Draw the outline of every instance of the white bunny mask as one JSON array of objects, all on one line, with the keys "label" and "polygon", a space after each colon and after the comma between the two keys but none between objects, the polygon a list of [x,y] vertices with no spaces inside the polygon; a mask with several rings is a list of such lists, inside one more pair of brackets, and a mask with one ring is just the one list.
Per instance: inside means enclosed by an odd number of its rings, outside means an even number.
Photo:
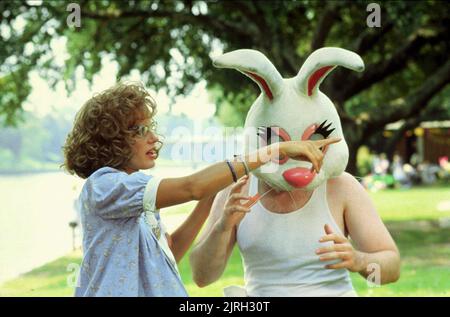
[{"label": "white bunny mask", "polygon": [[329,178],[340,175],[345,169],[348,161],[348,147],[344,138],[340,121],[337,111],[330,99],[319,90],[320,82],[337,66],[341,66],[357,71],[364,70],[364,64],[360,56],[350,51],[341,48],[327,47],[316,50],[308,57],[297,75],[292,78],[284,79],[270,61],[259,51],[247,49],[241,49],[224,54],[213,61],[214,66],[221,68],[234,68],[255,81],[261,89],[261,93],[251,106],[245,121],[246,140],[245,145],[245,151],[250,152],[256,150],[259,144],[264,143],[271,137],[276,136],[280,141],[316,139],[331,137],[339,137],[343,139],[339,142],[328,146],[324,149],[325,155],[320,173],[311,172],[312,163],[308,161],[302,161],[285,158],[269,163],[262,167],[253,171],[256,176],[278,190],[289,191],[296,189],[312,190]]}]

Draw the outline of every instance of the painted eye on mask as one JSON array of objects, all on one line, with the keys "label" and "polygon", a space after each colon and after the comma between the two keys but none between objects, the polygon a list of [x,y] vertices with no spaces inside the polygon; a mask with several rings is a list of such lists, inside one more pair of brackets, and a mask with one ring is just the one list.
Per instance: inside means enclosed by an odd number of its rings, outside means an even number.
[{"label": "painted eye on mask", "polygon": [[325,120],[316,128],[314,132],[309,138],[309,140],[319,140],[328,138],[328,137],[335,129],[336,128],[331,128],[332,124],[331,122],[327,125],[326,126],[327,120]]},{"label": "painted eye on mask", "polygon": [[[282,128],[276,126],[268,127],[262,126],[258,128],[257,134],[259,137],[259,147],[267,146],[274,143],[281,142],[290,141],[291,139],[288,133]],[[280,164],[284,164],[288,159],[288,157],[280,155],[274,162]]]}]

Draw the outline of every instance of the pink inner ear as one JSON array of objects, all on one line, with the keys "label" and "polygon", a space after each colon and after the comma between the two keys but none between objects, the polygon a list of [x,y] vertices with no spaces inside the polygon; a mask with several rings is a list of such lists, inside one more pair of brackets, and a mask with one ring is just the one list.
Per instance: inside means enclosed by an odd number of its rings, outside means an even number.
[{"label": "pink inner ear", "polygon": [[323,67],[314,72],[309,78],[308,83],[308,96],[312,96],[312,92],[317,83],[328,71],[334,67],[335,66],[326,66],[324,67]]},{"label": "pink inner ear", "polygon": [[273,100],[273,95],[266,81],[260,76],[256,74],[249,72],[244,72],[253,78],[260,83],[265,93],[270,100]]}]

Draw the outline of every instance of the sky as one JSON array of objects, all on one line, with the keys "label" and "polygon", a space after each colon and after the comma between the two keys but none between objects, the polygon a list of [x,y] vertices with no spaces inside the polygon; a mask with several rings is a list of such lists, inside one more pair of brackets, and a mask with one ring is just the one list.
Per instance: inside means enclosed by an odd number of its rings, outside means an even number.
[{"label": "sky", "polygon": [[[87,79],[83,79],[81,70],[77,70],[76,75],[76,87],[75,91],[68,95],[63,82],[58,82],[54,90],[50,87],[44,78],[34,71],[30,74],[30,82],[32,91],[24,105],[25,110],[33,112],[39,116],[43,116],[62,107],[70,108],[75,113],[82,105],[87,100],[95,93],[100,92],[110,87],[116,83],[117,63],[105,57],[102,61],[103,67],[99,74],[95,75],[91,88]],[[200,81],[189,95],[177,97],[175,103],[172,107],[172,114],[176,115],[183,114],[194,120],[202,120],[207,119],[213,116],[215,111],[215,105],[208,100],[208,95],[206,91],[206,81]],[[163,90],[156,92],[154,90],[148,89],[150,93],[157,103],[158,107],[158,114],[168,113],[170,100]],[[138,71],[134,71],[124,79],[134,81],[140,81],[140,75]]]},{"label": "sky", "polygon": [[[37,71],[30,72],[30,82],[32,91],[24,105],[24,110],[32,112],[39,116],[43,116],[62,107],[66,107],[71,109],[74,115],[84,102],[94,94],[102,91],[110,87],[116,83],[116,75],[118,71],[118,64],[110,57],[106,56],[102,58],[102,68],[99,74],[95,75],[91,87],[87,80],[83,78],[83,73],[80,66],[76,71],[76,89],[69,95],[67,94],[64,83],[65,82],[59,81],[54,89],[49,86],[45,79],[40,76]],[[184,114],[194,120],[204,120],[212,117],[215,112],[215,106],[209,99],[206,90],[206,81],[200,81],[195,87],[189,95],[175,98],[175,102],[172,107],[172,114],[177,115]],[[52,50],[55,56],[54,61],[60,65],[64,65],[65,60],[68,56],[66,49],[66,38],[55,38],[51,44]],[[163,89],[156,92],[149,88],[148,90],[157,103],[158,109],[158,114],[166,114],[169,110],[170,100]],[[131,74],[123,79],[134,81],[141,81],[140,73],[135,69]],[[221,54],[216,51],[214,55]],[[175,60],[178,56],[174,54]]]}]

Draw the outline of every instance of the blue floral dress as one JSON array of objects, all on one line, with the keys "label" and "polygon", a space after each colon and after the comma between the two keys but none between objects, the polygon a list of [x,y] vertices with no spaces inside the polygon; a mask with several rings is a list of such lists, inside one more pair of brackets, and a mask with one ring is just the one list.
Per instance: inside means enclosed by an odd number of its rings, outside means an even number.
[{"label": "blue floral dress", "polygon": [[186,297],[187,293],[181,280],[173,255],[168,247],[165,232],[161,225],[159,214],[155,207],[156,194],[160,179],[138,172],[130,174],[108,167],[104,167],[93,173],[86,181],[79,198],[80,214],[83,233],[83,245],[84,255],[80,270],[75,296],[167,296]]}]

